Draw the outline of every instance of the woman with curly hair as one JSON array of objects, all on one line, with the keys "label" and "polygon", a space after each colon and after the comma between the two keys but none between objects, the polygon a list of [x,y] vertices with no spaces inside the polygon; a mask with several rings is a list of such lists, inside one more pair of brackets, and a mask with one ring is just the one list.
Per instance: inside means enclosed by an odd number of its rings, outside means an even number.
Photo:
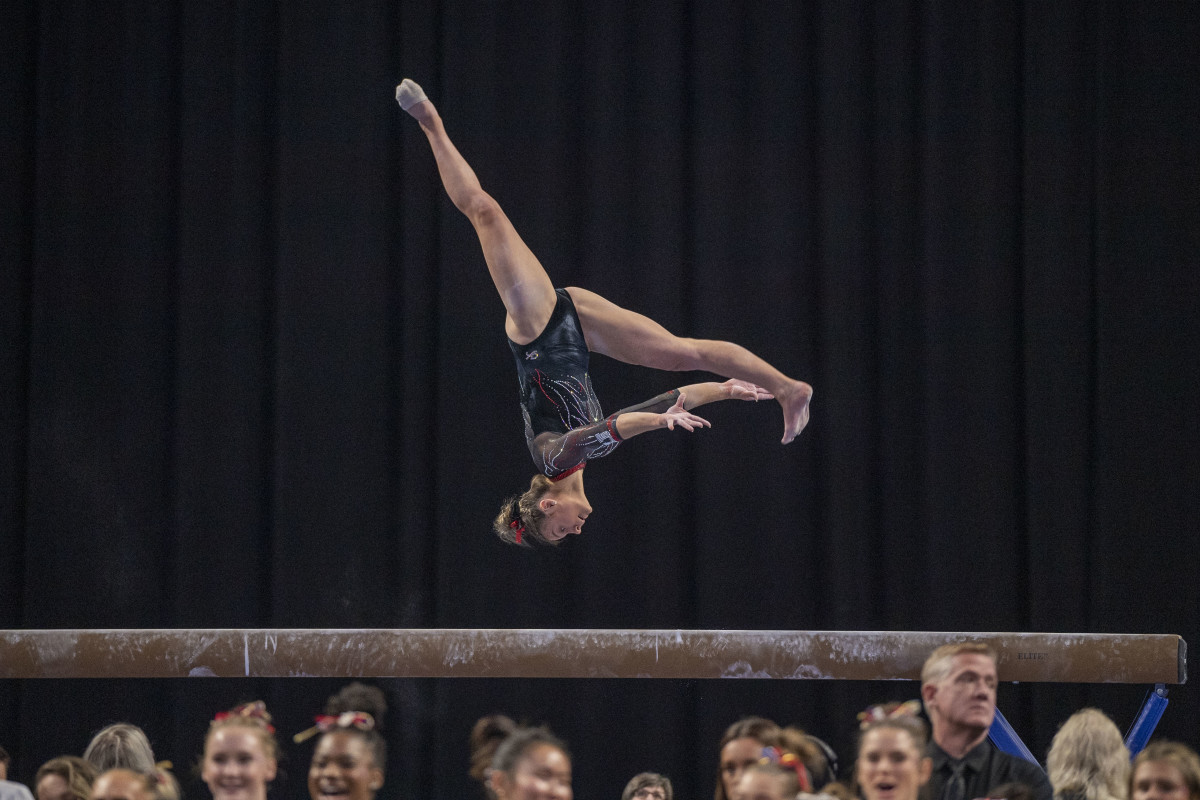
[{"label": "woman with curly hair", "polygon": [[313,754],[308,776],[308,788],[311,800],[372,800],[384,783],[386,760],[386,744],[380,732],[387,707],[384,693],[376,687],[354,682],[329,698],[325,706],[324,713],[316,718],[316,726],[294,737],[298,742],[317,734],[321,735]]}]

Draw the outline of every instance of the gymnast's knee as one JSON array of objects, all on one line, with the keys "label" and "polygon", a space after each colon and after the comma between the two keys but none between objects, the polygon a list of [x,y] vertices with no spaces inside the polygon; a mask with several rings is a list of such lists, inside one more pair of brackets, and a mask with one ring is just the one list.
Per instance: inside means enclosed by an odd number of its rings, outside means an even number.
[{"label": "gymnast's knee", "polygon": [[468,218],[477,229],[494,227],[504,220],[505,216],[498,202],[483,190],[475,190],[468,194],[459,205],[460,209]]}]

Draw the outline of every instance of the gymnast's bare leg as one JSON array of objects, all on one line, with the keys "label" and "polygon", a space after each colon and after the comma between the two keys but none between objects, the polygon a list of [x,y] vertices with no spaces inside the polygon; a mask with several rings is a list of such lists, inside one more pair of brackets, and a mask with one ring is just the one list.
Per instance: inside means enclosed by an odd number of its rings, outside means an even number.
[{"label": "gymnast's bare leg", "polygon": [[567,287],[582,323],[589,350],[607,355],[623,362],[669,371],[703,370],[756,384],[770,392],[782,407],[785,425],[782,443],[790,443],[808,423],[812,388],[806,383],[790,378],[742,346],[725,341],[677,337],[651,318],[623,308],[592,292],[574,287]]},{"label": "gymnast's bare leg", "polygon": [[[522,240],[496,201],[483,190],[474,172],[449,139],[436,109],[416,84],[406,79],[397,89],[397,102],[419,122],[431,145],[445,189],[456,207],[469,218],[479,237],[489,271],[507,310],[506,333],[517,344],[529,343],[539,335],[552,314],[556,300],[553,284],[539,261]],[[791,442],[808,423],[811,386],[787,376],[742,346],[723,341],[677,337],[648,317],[623,308],[591,291],[567,286],[580,320],[589,349],[627,363],[672,371],[702,370],[763,386],[781,405],[784,418],[783,444]]]},{"label": "gymnast's bare leg", "polygon": [[552,314],[557,301],[553,284],[541,264],[523,241],[497,202],[483,190],[474,172],[448,137],[439,114],[418,85],[407,79],[397,88],[397,98],[403,109],[418,121],[432,148],[444,187],[453,203],[471,222],[479,238],[489,271],[506,309],[506,334],[516,343],[525,345],[538,337]]}]

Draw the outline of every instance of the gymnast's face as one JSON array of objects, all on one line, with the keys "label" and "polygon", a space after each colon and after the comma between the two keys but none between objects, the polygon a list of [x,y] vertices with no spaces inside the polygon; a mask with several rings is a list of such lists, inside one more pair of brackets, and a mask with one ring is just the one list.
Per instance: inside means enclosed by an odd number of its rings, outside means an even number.
[{"label": "gymnast's face", "polygon": [[[37,782],[35,794],[38,800],[75,800],[75,796],[66,780],[60,775],[52,773],[47,773]],[[0,776],[0,780],[5,779]]]},{"label": "gymnast's face", "polygon": [[784,780],[780,776],[754,770],[750,770],[743,773],[734,785],[730,794],[731,800],[786,800]]},{"label": "gymnast's face", "polygon": [[565,753],[557,747],[546,743],[541,743],[532,746],[520,756],[510,774],[497,769],[492,773],[491,786],[499,800],[572,800],[573,794],[572,787],[571,764]]},{"label": "gymnast's face", "polygon": [[206,743],[201,777],[208,786],[215,800],[262,800],[266,797],[267,785],[276,775],[276,762],[264,749],[262,734],[246,725],[224,725],[213,730]]},{"label": "gymnast's face", "polygon": [[101,774],[95,781],[92,788],[91,800],[153,800],[153,793],[147,783],[148,777],[120,767]]},{"label": "gymnast's face", "polygon": [[923,753],[908,731],[895,727],[881,726],[868,731],[861,741],[857,763],[857,778],[862,793],[866,800],[916,800],[920,787],[927,783],[931,775],[932,763]]},{"label": "gymnast's face", "polygon": [[547,540],[555,541],[570,535],[581,533],[583,525],[592,510],[585,496],[580,492],[554,496],[548,495],[538,502],[546,517],[540,525],[540,532]]},{"label": "gymnast's face", "polygon": [[354,732],[343,730],[323,734],[314,754],[308,777],[308,788],[312,800],[370,800],[383,784],[383,771],[375,763],[371,748],[364,737]]},{"label": "gymnast's face", "polygon": [[723,785],[725,797],[732,798],[734,794],[734,788],[738,783],[747,767],[758,762],[761,757],[764,745],[756,739],[749,737],[740,737],[727,742],[722,748],[719,755],[721,780]]}]

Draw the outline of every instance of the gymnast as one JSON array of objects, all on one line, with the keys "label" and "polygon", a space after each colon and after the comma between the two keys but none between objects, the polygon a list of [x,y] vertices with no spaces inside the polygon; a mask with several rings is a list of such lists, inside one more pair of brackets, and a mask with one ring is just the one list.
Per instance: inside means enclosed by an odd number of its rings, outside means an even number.
[{"label": "gymnast", "polygon": [[859,715],[862,722],[855,769],[855,778],[860,796],[866,800],[916,800],[928,794],[926,788],[932,774],[932,759],[926,755],[928,736],[925,723],[908,708],[909,704],[889,704],[875,707]]},{"label": "gymnast", "polygon": [[[791,442],[807,424],[812,390],[808,384],[788,377],[745,348],[729,342],[678,337],[645,316],[620,307],[593,292],[573,286],[557,289],[495,200],[482,189],[477,176],[450,140],[437,111],[419,86],[407,78],[397,87],[396,98],[402,109],[417,120],[430,143],[445,190],[456,207],[470,220],[479,238],[490,274],[506,309],[505,329],[518,371],[527,445],[539,471],[524,494],[507,499],[493,526],[502,540],[527,546],[527,538],[547,545],[579,532],[592,509],[584,492],[582,469],[588,460],[604,456],[630,437],[661,428],[692,430],[711,425],[691,410],[713,401],[775,399],[781,404],[784,420],[783,444]],[[588,376],[588,352],[601,353],[622,362],[669,371],[703,370],[730,378],[723,383],[708,382],[683,387],[604,417]]]},{"label": "gymnast", "polygon": [[297,744],[316,735],[320,736],[312,757],[308,774],[309,800],[374,800],[384,784],[387,758],[386,742],[381,733],[382,721],[387,709],[386,697],[381,689],[355,681],[328,699],[323,714],[317,717],[315,726],[292,736]]},{"label": "gymnast", "polygon": [[279,748],[271,716],[262,701],[254,701],[217,714],[211,722],[205,740],[201,768],[201,778],[208,787],[214,800],[267,800],[269,784],[275,779],[278,767]]}]

